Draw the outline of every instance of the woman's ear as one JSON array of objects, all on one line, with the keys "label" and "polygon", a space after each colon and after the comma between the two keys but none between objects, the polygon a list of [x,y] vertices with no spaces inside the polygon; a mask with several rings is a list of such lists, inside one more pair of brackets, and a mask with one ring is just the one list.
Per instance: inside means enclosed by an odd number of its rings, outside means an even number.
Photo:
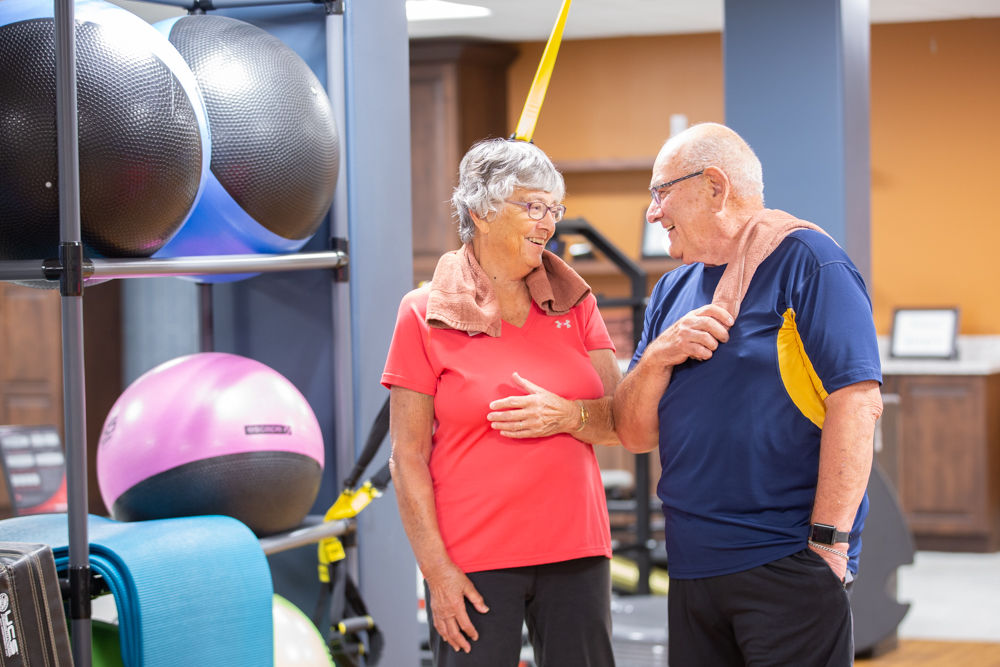
[{"label": "woman's ear", "polygon": [[489,230],[489,225],[487,220],[481,217],[477,213],[470,211],[470,215],[475,225],[481,234],[488,234]]}]

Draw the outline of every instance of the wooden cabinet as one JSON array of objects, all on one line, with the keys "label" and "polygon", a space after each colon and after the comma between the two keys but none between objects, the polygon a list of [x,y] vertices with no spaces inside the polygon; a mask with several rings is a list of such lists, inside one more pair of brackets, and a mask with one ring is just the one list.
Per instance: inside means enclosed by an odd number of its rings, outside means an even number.
[{"label": "wooden cabinet", "polygon": [[457,179],[459,163],[465,152],[478,140],[490,137],[504,137],[507,132],[507,68],[517,54],[516,50],[508,44],[459,40],[413,40],[410,45],[411,150],[414,265],[414,281],[429,280],[442,253],[461,247],[450,201]]},{"label": "wooden cabinet", "polygon": [[885,375],[883,392],[899,394],[898,447],[896,466],[899,497],[919,549],[954,551],[1000,551],[1000,374],[978,375],[914,375]]},{"label": "wooden cabinet", "polygon": [[62,434],[63,419],[62,388],[60,294],[55,290],[40,290],[0,282],[0,424],[17,425],[55,425]]},{"label": "wooden cabinet", "polygon": [[[0,425],[55,425],[63,436],[63,404],[60,293],[56,290],[41,290],[0,282]],[[120,281],[87,287],[84,300],[85,366],[87,396],[86,407],[89,471],[89,505],[91,513],[106,514],[96,478],[96,452],[104,420],[122,390]],[[0,505],[0,515],[10,511]],[[0,500],[5,495],[0,488]]]}]

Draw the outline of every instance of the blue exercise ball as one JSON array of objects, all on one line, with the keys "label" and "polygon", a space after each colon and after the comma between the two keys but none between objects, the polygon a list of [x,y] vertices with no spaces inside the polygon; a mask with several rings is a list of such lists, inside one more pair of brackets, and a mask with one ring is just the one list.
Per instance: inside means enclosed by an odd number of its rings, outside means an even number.
[{"label": "blue exercise ball", "polygon": [[[91,257],[148,257],[164,246],[184,224],[202,193],[209,170],[211,152],[207,114],[193,73],[175,48],[149,24],[123,9],[102,0],[78,0],[75,5],[77,56],[81,225],[85,254]],[[57,256],[59,239],[59,188],[57,150],[54,25],[52,0],[1,0],[0,5],[0,260],[37,259]]]},{"label": "blue exercise ball", "polygon": [[[333,110],[326,92],[307,64],[288,46],[268,32],[242,21],[218,15],[191,15],[164,20],[154,25],[176,47],[196,76],[205,101],[212,138],[211,170],[203,197],[183,230],[155,256],[160,257],[293,252],[303,247],[320,226],[332,202],[339,169],[339,144]],[[248,276],[199,276],[198,281],[223,282]]]}]

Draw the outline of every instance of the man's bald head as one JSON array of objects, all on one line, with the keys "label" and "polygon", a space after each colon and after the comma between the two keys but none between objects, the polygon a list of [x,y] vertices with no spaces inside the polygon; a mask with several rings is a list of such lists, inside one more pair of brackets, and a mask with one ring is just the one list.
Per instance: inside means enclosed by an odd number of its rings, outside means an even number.
[{"label": "man's bald head", "polygon": [[729,180],[732,190],[731,195],[746,204],[763,206],[763,184],[761,163],[749,145],[735,132],[726,126],[714,123],[703,123],[691,127],[669,139],[664,145],[656,159],[654,170],[666,163],[672,163],[677,173],[687,174],[699,171],[711,166],[716,167],[725,173]]}]

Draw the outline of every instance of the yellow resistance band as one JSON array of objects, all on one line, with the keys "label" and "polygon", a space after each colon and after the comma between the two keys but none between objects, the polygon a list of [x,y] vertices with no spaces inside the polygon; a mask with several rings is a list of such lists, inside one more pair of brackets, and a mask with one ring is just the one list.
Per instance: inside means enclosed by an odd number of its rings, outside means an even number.
[{"label": "yellow resistance band", "polygon": [[564,0],[558,17],[542,56],[515,132],[514,139],[531,142],[540,110],[543,103],[561,42],[564,26],[572,0]]}]

